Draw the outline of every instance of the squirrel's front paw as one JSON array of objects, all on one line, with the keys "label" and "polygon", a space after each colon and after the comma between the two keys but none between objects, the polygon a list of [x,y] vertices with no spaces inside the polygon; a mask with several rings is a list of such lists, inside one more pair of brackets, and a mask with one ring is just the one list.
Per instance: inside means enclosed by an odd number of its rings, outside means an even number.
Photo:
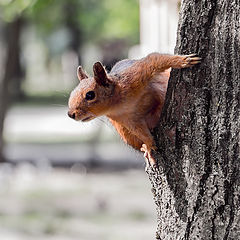
[{"label": "squirrel's front paw", "polygon": [[157,163],[153,156],[152,157],[152,152],[151,148],[150,150],[148,149],[146,144],[142,144],[142,146],[140,150],[141,151],[144,153],[144,157],[146,161],[146,169],[150,166],[154,168],[158,167],[157,166]]},{"label": "squirrel's front paw", "polygon": [[192,54],[188,55],[181,56],[182,58],[182,68],[185,68],[190,67],[196,64],[200,63],[201,59],[201,58],[196,55],[198,54]]}]

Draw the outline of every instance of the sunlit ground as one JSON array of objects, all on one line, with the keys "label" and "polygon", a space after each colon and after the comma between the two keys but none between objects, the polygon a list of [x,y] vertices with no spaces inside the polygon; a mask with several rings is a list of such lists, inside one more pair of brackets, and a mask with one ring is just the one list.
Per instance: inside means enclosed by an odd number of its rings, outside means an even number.
[{"label": "sunlit ground", "polygon": [[25,164],[13,169],[6,165],[1,166],[0,171],[0,231],[1,239],[6,240],[51,239],[66,240],[123,240],[140,240],[153,239],[156,226],[155,206],[153,202],[149,183],[146,175],[143,170],[136,170],[114,173],[93,173],[87,174],[85,170],[78,169],[79,171],[54,170],[50,168],[42,170],[34,167],[28,164]]}]

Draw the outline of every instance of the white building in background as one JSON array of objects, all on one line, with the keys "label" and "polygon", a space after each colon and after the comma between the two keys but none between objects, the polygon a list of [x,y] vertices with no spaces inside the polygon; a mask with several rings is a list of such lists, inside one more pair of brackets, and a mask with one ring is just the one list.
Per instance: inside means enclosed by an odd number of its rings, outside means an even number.
[{"label": "white building in background", "polygon": [[140,45],[135,46],[130,49],[129,54],[129,58],[138,58],[143,57],[152,52],[169,53],[173,53],[176,42],[176,37],[178,21],[179,10],[180,0],[140,0]]}]

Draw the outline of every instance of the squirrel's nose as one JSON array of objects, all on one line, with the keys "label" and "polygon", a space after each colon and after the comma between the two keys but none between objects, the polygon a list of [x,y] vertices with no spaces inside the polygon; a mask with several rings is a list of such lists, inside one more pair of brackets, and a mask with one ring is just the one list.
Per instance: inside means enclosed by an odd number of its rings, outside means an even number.
[{"label": "squirrel's nose", "polygon": [[68,112],[68,116],[73,119],[75,119],[76,115],[75,112],[69,111]]}]

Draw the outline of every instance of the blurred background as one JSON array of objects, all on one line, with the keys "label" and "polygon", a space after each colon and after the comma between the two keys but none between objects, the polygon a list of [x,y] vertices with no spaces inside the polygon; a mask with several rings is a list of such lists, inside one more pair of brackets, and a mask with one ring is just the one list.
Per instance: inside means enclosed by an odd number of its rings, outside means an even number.
[{"label": "blurred background", "polygon": [[93,62],[102,61],[109,71],[117,61],[126,58],[141,58],[154,51],[165,53],[173,53],[175,42],[180,2],[176,0],[54,0],[0,0],[0,235],[3,240],[53,239],[64,240],[82,240],[153,239],[156,226],[155,208],[147,177],[144,172],[144,160],[142,156],[123,144],[112,127],[104,117],[85,123],[76,122],[67,117],[67,103],[70,92],[78,83],[76,76],[77,65],[82,65],[91,75]]}]

